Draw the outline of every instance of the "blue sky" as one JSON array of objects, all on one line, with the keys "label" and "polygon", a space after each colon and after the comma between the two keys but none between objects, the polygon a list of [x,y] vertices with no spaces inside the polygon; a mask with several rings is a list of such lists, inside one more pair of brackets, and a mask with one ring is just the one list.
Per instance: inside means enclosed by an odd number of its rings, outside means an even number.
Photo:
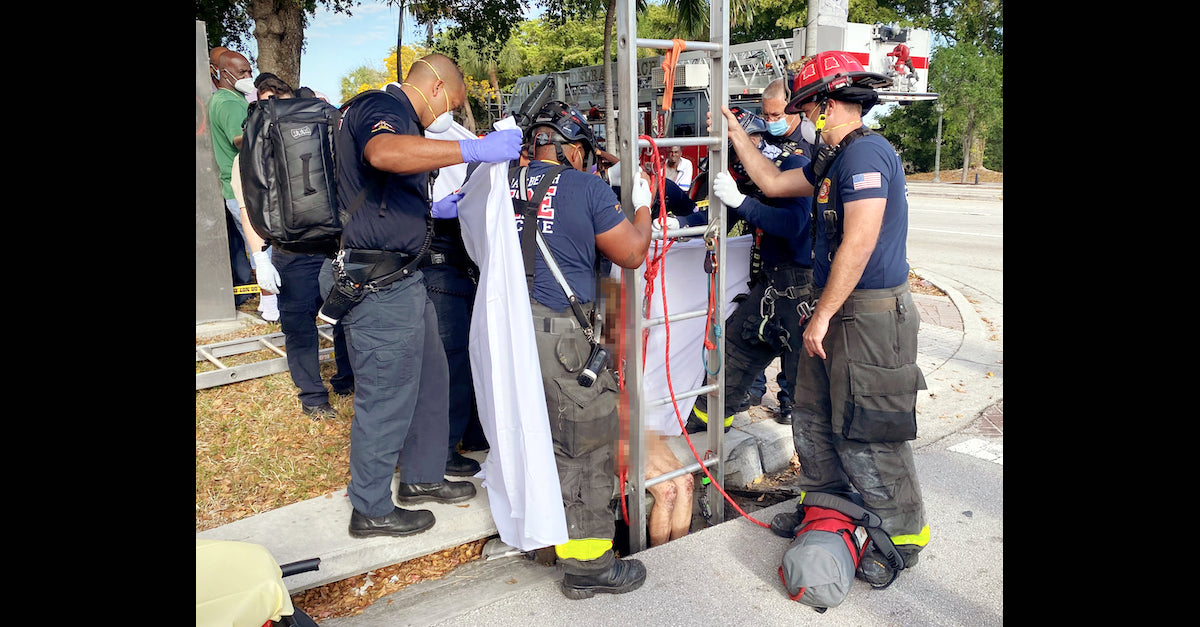
[{"label": "blue sky", "polygon": [[[353,9],[353,17],[332,12],[322,7],[317,10],[305,30],[306,46],[301,59],[301,85],[310,87],[327,95],[334,104],[340,104],[340,79],[359,66],[366,65],[380,70],[384,69],[384,59],[395,45],[398,22],[398,8],[381,3],[363,3]],[[405,13],[405,44],[423,41],[425,36],[424,28],[417,26],[410,14]],[[257,45],[252,35],[247,42],[253,55],[257,53]],[[256,75],[260,68],[254,67]]]}]

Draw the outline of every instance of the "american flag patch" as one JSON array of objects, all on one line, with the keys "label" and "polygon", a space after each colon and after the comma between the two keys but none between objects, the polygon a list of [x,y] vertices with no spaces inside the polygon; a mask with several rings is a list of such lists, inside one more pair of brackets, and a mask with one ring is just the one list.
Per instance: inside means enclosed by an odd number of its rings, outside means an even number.
[{"label": "american flag patch", "polygon": [[870,173],[857,174],[853,175],[852,180],[854,190],[881,188],[881,172],[868,172]]}]

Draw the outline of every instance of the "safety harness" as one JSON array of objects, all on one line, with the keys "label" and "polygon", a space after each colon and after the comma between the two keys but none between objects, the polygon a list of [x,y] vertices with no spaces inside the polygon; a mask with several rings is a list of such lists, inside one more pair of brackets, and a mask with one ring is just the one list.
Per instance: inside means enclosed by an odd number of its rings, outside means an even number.
[{"label": "safety harness", "polygon": [[[822,179],[837,158],[848,145],[858,138],[875,133],[864,126],[860,126],[843,138],[836,146],[824,145],[819,148],[812,164],[813,179],[811,183],[819,189]],[[832,262],[834,255],[842,240],[843,230],[838,211],[832,208],[823,212],[825,223],[825,234],[829,244],[828,260]],[[818,228],[818,204],[815,200],[816,194],[814,194],[811,221],[811,233],[815,250]],[[838,193],[836,186],[830,186],[828,206],[836,208]]]}]

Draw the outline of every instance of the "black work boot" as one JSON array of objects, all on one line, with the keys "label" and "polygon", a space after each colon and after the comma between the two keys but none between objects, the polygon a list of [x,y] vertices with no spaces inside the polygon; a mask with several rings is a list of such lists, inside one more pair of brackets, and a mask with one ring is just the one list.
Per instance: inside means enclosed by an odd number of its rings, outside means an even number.
[{"label": "black work boot", "polygon": [[796,530],[803,520],[803,503],[797,503],[796,509],[789,512],[783,512],[774,516],[769,526],[772,532],[781,537],[792,539],[796,537]]},{"label": "black work boot", "polygon": [[778,413],[775,417],[775,421],[780,424],[788,425],[792,425],[792,419],[793,407],[791,401],[784,400],[779,403]]},{"label": "black work boot", "polygon": [[476,490],[474,484],[468,481],[453,481],[445,480],[438,483],[421,483],[411,484],[401,483],[397,490],[397,501],[403,504],[412,504],[431,501],[450,504],[468,500],[476,495]]},{"label": "black work boot", "polygon": [[375,536],[407,536],[422,532],[432,527],[435,522],[435,516],[428,510],[406,510],[396,507],[392,512],[381,517],[371,518],[353,510],[349,525],[349,536],[356,538],[363,538]]},{"label": "black work boot", "polygon": [[[880,588],[886,587],[892,583],[898,574],[877,547],[872,544],[862,558],[856,571],[855,575],[875,587]],[[896,549],[904,561],[904,569],[915,566],[918,560],[918,551]]]},{"label": "black work boot", "polygon": [[445,474],[449,476],[455,476],[459,477],[468,476],[472,476],[479,472],[481,467],[478,462],[461,454],[456,451],[451,451],[446,463]]},{"label": "black work boot", "polygon": [[590,598],[599,593],[619,594],[635,590],[643,584],[646,576],[645,565],[635,558],[616,559],[610,569],[590,575],[564,574],[560,587],[566,597],[575,600]]}]

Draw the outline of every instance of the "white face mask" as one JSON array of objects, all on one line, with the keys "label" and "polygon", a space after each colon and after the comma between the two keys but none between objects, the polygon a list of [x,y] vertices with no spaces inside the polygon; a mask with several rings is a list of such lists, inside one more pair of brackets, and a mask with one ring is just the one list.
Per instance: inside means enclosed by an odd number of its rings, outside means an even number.
[{"label": "white face mask", "polygon": [[816,145],[818,142],[816,131],[815,124],[804,115],[800,125],[800,128],[803,139],[811,144]]},{"label": "white face mask", "polygon": [[256,89],[252,78],[244,78],[236,81],[234,84],[235,89],[244,94],[248,95],[256,93]]},{"label": "white face mask", "polygon": [[426,129],[427,132],[440,133],[447,131],[451,128],[453,121],[453,117],[451,111],[447,111],[435,118],[435,119]]}]

